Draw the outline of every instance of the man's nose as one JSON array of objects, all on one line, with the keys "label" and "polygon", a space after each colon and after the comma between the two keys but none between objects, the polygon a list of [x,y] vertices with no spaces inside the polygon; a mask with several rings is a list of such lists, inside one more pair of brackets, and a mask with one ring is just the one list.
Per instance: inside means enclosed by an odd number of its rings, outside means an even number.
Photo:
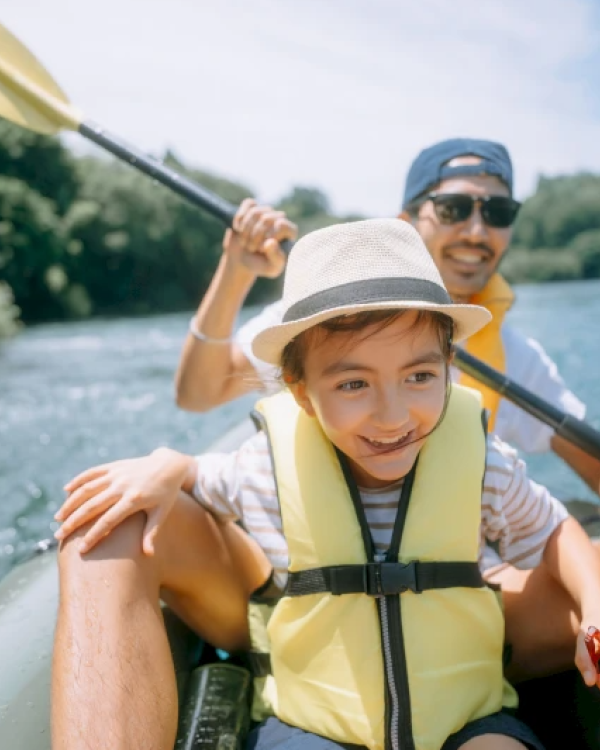
[{"label": "man's nose", "polygon": [[488,236],[488,228],[482,216],[480,208],[480,204],[476,202],[472,212],[468,219],[464,223],[461,232],[461,236],[468,239],[472,242],[481,242],[482,239]]}]

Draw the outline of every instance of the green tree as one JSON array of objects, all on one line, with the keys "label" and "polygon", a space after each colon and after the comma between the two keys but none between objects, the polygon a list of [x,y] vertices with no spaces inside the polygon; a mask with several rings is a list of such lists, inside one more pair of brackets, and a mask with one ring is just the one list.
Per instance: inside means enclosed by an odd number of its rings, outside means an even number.
[{"label": "green tree", "polygon": [[0,175],[19,179],[27,183],[29,187],[37,191],[43,196],[53,201],[59,214],[64,214],[74,199],[78,191],[77,177],[74,167],[74,158],[60,140],[54,137],[40,135],[19,127],[0,118]]},{"label": "green tree", "polygon": [[591,229],[586,231],[579,233],[566,249],[565,252],[574,255],[579,261],[583,278],[600,278],[600,229]]},{"label": "green tree", "polygon": [[328,215],[330,212],[330,206],[328,198],[321,190],[312,187],[296,186],[285,196],[278,203],[276,207],[285,212],[288,217],[294,222],[298,222],[302,220],[316,217],[320,215]]},{"label": "green tree", "polygon": [[363,216],[353,214],[344,216],[333,215],[327,196],[318,188],[302,186],[296,186],[275,205],[278,209],[284,211],[289,218],[298,225],[300,235],[343,221],[352,221],[364,218]]},{"label": "green tree", "polygon": [[510,283],[562,281],[580,279],[582,275],[581,263],[579,257],[573,253],[559,252],[555,249],[550,250],[538,249],[531,251],[520,248],[510,250],[502,261],[500,270]]},{"label": "green tree", "polygon": [[64,227],[67,243],[69,277],[85,289],[94,313],[141,312],[152,311],[148,301],[149,292],[156,283],[168,283],[169,277],[165,272],[168,268],[169,239],[173,232],[173,218],[170,212],[169,197],[147,178],[129,167],[107,160],[87,157],[76,162],[81,191],[65,216]]},{"label": "green tree", "polygon": [[54,202],[42,196],[22,181],[14,178],[0,177],[0,279],[11,287],[16,305],[20,308],[25,322],[61,317],[68,313],[63,292],[68,284],[63,264],[64,250],[64,237],[60,221],[55,211]]},{"label": "green tree", "polygon": [[581,173],[574,175],[551,178],[541,177],[534,195],[525,201],[516,223],[513,241],[515,245],[533,250],[542,249],[562,249],[571,242],[579,233],[592,229],[600,229],[600,175]]},{"label": "green tree", "polygon": [[14,296],[10,287],[6,282],[0,282],[0,339],[9,337],[13,335],[19,330],[20,324],[19,320],[20,310],[14,303]]}]

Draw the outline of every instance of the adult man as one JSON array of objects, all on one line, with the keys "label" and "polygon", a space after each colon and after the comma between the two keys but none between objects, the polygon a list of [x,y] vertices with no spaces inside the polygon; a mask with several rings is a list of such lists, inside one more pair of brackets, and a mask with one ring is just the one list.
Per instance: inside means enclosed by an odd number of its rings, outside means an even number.
[{"label": "adult man", "polygon": [[[585,406],[566,388],[555,366],[539,344],[504,324],[504,316],[513,301],[513,293],[496,271],[510,241],[518,204],[512,198],[513,176],[509,154],[501,144],[473,139],[451,139],[424,150],[413,163],[408,174],[400,217],[412,222],[425,241],[453,299],[487,306],[495,320],[467,344],[468,349],[525,387],[580,418],[584,416]],[[213,282],[190,325],[176,379],[178,404],[186,409],[203,411],[258,387],[276,383],[276,373],[251,355],[250,342],[255,333],[281,319],[279,303],[269,306],[232,336],[233,325],[247,293],[258,274],[275,278],[283,269],[285,260],[277,241],[295,237],[296,229],[281,213],[245,200],[224,240],[225,251]],[[573,606],[554,585],[543,568],[528,574],[509,568],[490,572],[491,579],[503,584],[508,636],[514,647],[513,676],[534,676],[570,664],[573,645]],[[491,415],[490,423],[502,439],[528,452],[554,451],[597,492],[600,485],[600,462],[553,433],[549,428],[470,379],[460,375],[461,382],[480,388]],[[554,625],[539,632],[540,617]]]}]

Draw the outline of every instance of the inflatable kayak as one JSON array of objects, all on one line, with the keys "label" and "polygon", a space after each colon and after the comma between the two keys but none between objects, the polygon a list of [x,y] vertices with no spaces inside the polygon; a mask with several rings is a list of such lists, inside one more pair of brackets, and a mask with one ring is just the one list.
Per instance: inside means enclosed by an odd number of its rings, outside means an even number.
[{"label": "inflatable kayak", "polygon": [[[53,640],[58,600],[58,579],[56,545],[52,540],[39,543],[30,557],[14,567],[0,583],[0,749],[5,750],[50,750],[50,680]],[[179,695],[180,719],[175,750],[241,750],[250,725],[251,678],[249,672],[237,661],[217,652],[198,638],[166,607],[164,615],[176,671]],[[586,688],[578,674],[574,671],[519,685],[521,714],[545,743],[548,750],[600,750],[600,690]],[[212,450],[233,450],[255,430],[248,419],[212,446]],[[593,536],[600,536],[600,520],[590,523],[590,519],[598,517],[597,506],[580,502],[570,507],[574,515],[589,522],[586,527]]]}]

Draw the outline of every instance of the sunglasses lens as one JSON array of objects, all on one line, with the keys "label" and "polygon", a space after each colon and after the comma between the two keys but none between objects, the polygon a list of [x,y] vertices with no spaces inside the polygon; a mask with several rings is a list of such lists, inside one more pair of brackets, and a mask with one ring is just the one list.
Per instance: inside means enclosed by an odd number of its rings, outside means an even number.
[{"label": "sunglasses lens", "polygon": [[477,198],[468,194],[440,194],[432,197],[437,217],[442,224],[449,225],[465,221],[470,217],[473,211],[475,200],[479,202],[482,219],[488,226],[496,228],[506,228],[512,225],[516,218],[520,206],[518,202],[509,197],[501,196],[496,196]]},{"label": "sunglasses lens", "polygon": [[511,198],[499,196],[494,196],[487,199],[483,204],[481,210],[483,219],[489,226],[497,228],[506,228],[512,225],[516,217],[519,208],[519,204]]},{"label": "sunglasses lens", "polygon": [[464,221],[469,217],[473,209],[473,199],[468,195],[457,194],[455,195],[444,195],[436,196],[433,200],[437,217],[444,224],[452,224]]}]

